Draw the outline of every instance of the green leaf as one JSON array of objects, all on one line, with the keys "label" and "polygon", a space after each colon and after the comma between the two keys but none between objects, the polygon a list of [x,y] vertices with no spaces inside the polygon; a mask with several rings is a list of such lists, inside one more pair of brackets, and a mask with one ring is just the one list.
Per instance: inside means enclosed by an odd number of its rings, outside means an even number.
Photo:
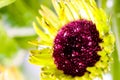
[{"label": "green leaf", "polygon": [[0,8],[1,8],[10,4],[16,1],[17,0],[0,0]]},{"label": "green leaf", "polygon": [[[0,64],[7,64],[6,61],[8,62],[8,59],[14,58],[13,57],[16,53],[18,49],[18,46],[14,39],[11,38],[7,36],[7,35],[3,27],[0,26]],[[1,24],[0,23],[0,25],[1,25]]]},{"label": "green leaf", "polygon": [[38,11],[38,10],[40,7],[40,3],[41,3],[45,2],[45,6],[46,5],[50,7],[51,5],[50,4],[51,0],[44,0],[46,1],[42,0],[16,0],[15,3],[1,9],[0,11],[1,15],[7,16],[6,17],[5,19],[7,23],[8,22],[11,26],[12,27],[29,27],[33,24],[31,24],[37,15],[38,16],[39,16]]}]

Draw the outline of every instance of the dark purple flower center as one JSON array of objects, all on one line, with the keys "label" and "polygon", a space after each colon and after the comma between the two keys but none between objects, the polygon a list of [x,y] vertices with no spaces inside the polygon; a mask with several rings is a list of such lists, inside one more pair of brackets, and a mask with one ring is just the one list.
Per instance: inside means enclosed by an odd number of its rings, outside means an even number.
[{"label": "dark purple flower center", "polygon": [[90,67],[94,66],[97,61],[99,61],[100,57],[97,53],[99,51],[101,51],[101,47],[99,45],[102,41],[103,40],[99,38],[99,33],[96,28],[96,25],[92,23],[92,21],[85,20],[81,19],[83,20],[79,20],[71,22],[61,28],[58,33],[56,37],[55,36],[54,44],[53,49],[54,47],[53,55],[54,61],[58,69],[63,71],[64,73],[65,74],[70,75],[74,77],[75,76],[80,76],[84,75],[85,72],[89,72],[85,69],[88,67]]}]

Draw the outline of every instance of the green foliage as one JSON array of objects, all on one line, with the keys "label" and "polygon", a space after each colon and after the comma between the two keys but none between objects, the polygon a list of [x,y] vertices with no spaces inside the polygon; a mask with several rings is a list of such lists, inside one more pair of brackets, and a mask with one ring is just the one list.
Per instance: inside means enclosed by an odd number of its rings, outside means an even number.
[{"label": "green foliage", "polygon": [[0,8],[1,8],[10,4],[16,1],[17,0],[0,0]]},{"label": "green foliage", "polygon": [[6,16],[7,21],[11,23],[10,24],[13,28],[15,26],[19,27],[30,26],[32,22],[32,21],[36,18],[34,17],[38,15],[38,11],[40,7],[40,3],[45,2],[47,2],[43,4],[46,5],[50,7],[52,5],[48,4],[50,3],[50,0],[43,1],[41,0],[28,0],[30,1],[26,0],[17,0],[16,2],[8,6],[3,8],[0,10],[1,14]]},{"label": "green foliage", "polygon": [[119,2],[120,4],[120,0],[114,0],[113,2],[114,4],[113,5],[112,12],[113,10],[112,23],[113,27],[112,28],[114,32],[116,39],[116,45],[115,50],[113,56],[113,58],[114,62],[112,66],[112,70],[113,80],[120,80],[120,75],[119,77],[120,71],[120,11],[119,4],[120,6]]},{"label": "green foliage", "polygon": [[5,62],[3,61],[10,58],[12,58],[14,56],[18,49],[18,46],[14,40],[8,37],[4,29],[2,29],[4,28],[0,26],[0,64]]},{"label": "green foliage", "polygon": [[14,38],[19,46],[20,48],[27,49],[32,48],[32,45],[28,44],[28,41],[35,40],[37,37],[37,35],[32,35],[34,36],[29,36],[17,37]]},{"label": "green foliage", "polygon": [[[120,0],[114,0],[113,11],[114,11],[113,16],[114,14],[113,18],[114,17],[116,22],[116,26],[114,27],[117,27],[118,32],[118,36],[120,36],[120,7],[119,9],[120,3],[119,5],[120,1]],[[120,40],[120,37],[119,38]]]},{"label": "green foliage", "polygon": [[107,0],[101,0],[102,8],[105,9],[107,5],[106,6]]}]

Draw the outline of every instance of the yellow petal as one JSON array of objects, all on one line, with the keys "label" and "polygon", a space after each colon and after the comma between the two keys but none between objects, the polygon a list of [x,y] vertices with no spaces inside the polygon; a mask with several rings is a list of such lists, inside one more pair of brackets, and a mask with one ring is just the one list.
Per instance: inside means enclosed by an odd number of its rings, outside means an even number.
[{"label": "yellow petal", "polygon": [[40,45],[52,48],[51,45],[52,47],[53,43],[44,41],[43,40],[37,41],[39,40],[35,40],[33,41],[29,41],[28,43],[35,46],[42,46]]},{"label": "yellow petal", "polygon": [[51,39],[55,39],[54,38],[57,33],[57,30],[50,24],[48,23],[46,19],[42,18],[41,19],[38,17],[36,17],[36,18],[38,22],[49,36],[50,36]]},{"label": "yellow petal", "polygon": [[48,48],[44,48],[40,50],[33,50],[29,53],[31,53],[30,60],[29,58],[30,63],[32,63],[38,65],[44,66],[49,65],[53,65],[54,64],[51,53],[53,53],[50,51],[52,50]]},{"label": "yellow petal", "polygon": [[[73,5],[71,1],[67,1],[66,4],[69,8],[75,20],[76,20],[80,19],[79,14],[77,13],[79,13],[74,6],[74,3]],[[74,2],[74,1],[73,0],[73,2]]]},{"label": "yellow petal", "polygon": [[[53,28],[58,30],[58,27],[61,26],[59,22],[59,20],[57,16],[51,11],[49,9],[42,5],[41,8],[43,8],[39,10],[39,12],[43,19],[44,18],[48,23],[48,24],[52,26]],[[48,13],[49,13],[49,14],[48,15]]]},{"label": "yellow petal", "polygon": [[50,39],[50,37],[41,30],[38,28],[37,24],[33,22],[33,25],[36,32],[40,37],[42,39],[45,41],[49,41],[47,40]]}]

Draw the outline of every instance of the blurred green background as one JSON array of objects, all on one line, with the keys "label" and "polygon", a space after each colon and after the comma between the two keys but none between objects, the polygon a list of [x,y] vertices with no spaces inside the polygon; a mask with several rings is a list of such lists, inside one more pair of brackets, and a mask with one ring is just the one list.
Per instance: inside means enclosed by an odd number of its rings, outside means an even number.
[{"label": "blurred green background", "polygon": [[[38,11],[40,7],[40,4],[42,4],[52,9],[53,9],[52,5],[51,0],[0,0],[0,65],[4,66],[5,67],[12,66],[16,66],[21,72],[25,80],[39,80],[39,67],[28,63],[28,61],[27,63],[29,53],[28,55],[30,49],[34,48],[35,47],[29,44],[28,45],[28,41],[34,40],[38,38],[38,37],[34,31],[32,26],[32,22],[35,21],[36,16],[39,16]],[[110,23],[112,30],[114,33],[116,38],[115,49],[115,50],[112,55],[113,58],[113,62],[111,68],[111,73],[108,74],[106,80],[120,80],[120,75],[119,77],[120,71],[120,7],[120,0],[95,0],[98,6],[99,7],[103,8],[106,13],[107,13],[109,20],[108,22]],[[111,76],[112,74],[112,78]]]}]

